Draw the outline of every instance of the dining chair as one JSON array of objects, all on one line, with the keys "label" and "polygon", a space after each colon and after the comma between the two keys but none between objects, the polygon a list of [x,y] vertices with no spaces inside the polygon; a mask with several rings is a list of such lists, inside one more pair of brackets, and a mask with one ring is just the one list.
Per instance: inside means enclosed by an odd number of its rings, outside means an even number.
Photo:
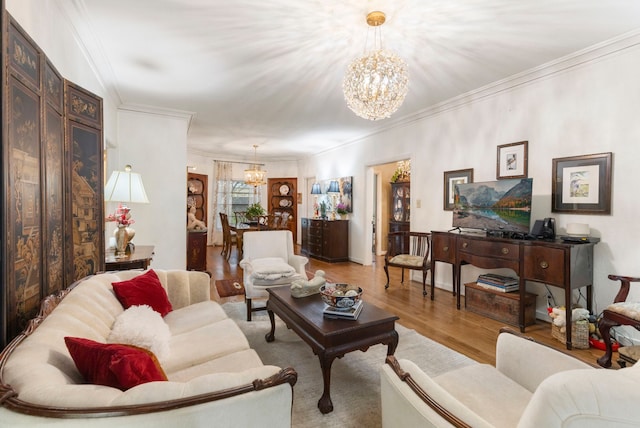
[{"label": "dining chair", "polygon": [[228,219],[228,214],[221,212],[219,213],[221,221],[223,234],[223,242],[221,254],[228,262],[231,253],[232,247],[238,243],[237,234],[231,230],[230,225]]},{"label": "dining chair", "polygon": [[246,211],[237,211],[235,212],[234,213],[235,221],[235,225],[237,226],[241,224],[246,223],[248,224],[248,220],[246,216]]},{"label": "dining chair", "polygon": [[277,224],[277,229],[286,230],[290,229],[289,228],[289,224],[291,219],[291,214],[287,212],[283,212],[280,216],[280,220],[278,226]]}]

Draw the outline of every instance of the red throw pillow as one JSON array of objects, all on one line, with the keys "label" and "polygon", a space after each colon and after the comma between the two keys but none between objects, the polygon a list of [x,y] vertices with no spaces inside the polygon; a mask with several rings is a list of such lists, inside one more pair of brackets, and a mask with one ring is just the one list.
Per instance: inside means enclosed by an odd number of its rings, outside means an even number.
[{"label": "red throw pillow", "polygon": [[153,353],[145,349],[129,345],[115,344],[103,344],[89,339],[70,337],[65,337],[65,343],[78,370],[89,383],[114,387],[124,391],[137,385],[153,381],[167,381],[167,377]]},{"label": "red throw pillow", "polygon": [[151,269],[143,274],[128,280],[112,283],[113,290],[117,298],[126,310],[129,306],[148,305],[163,316],[172,311],[172,306],[164,289],[155,271]]}]

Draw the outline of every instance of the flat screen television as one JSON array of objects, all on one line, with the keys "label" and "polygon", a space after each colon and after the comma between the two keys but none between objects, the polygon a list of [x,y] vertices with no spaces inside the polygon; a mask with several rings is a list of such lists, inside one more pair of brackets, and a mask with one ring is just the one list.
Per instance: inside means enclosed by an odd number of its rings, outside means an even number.
[{"label": "flat screen television", "polygon": [[530,224],[532,201],[532,178],[524,178],[482,182],[458,184],[454,186],[454,197],[453,224],[455,228],[481,229],[490,232],[501,231],[528,234],[530,230]]}]

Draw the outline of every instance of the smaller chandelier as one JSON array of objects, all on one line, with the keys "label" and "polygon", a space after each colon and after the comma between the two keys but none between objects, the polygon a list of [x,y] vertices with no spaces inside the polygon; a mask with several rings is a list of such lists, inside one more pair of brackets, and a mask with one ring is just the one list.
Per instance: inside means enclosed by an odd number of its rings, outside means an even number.
[{"label": "smaller chandelier", "polygon": [[260,166],[257,162],[257,145],[253,145],[254,149],[254,164],[252,164],[250,168],[244,170],[245,183],[255,187],[266,184],[265,177],[267,171],[261,170]]},{"label": "smaller chandelier", "polygon": [[[347,105],[355,114],[365,119],[374,120],[388,118],[401,106],[408,91],[408,75],[406,63],[394,53],[382,48],[382,40],[378,33],[378,37],[374,37],[374,48],[370,51],[352,61],[348,67],[343,82],[343,90]],[[384,23],[386,18],[383,12],[376,11],[367,14],[367,22],[369,26],[378,27]]]}]

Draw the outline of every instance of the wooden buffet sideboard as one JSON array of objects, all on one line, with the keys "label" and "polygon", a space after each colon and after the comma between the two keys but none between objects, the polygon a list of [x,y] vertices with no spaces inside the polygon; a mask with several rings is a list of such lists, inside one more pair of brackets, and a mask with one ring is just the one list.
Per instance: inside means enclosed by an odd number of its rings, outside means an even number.
[{"label": "wooden buffet sideboard", "polygon": [[[591,312],[593,304],[593,250],[596,242],[579,243],[565,242],[561,240],[527,240],[503,238],[467,233],[438,232],[434,231],[432,235],[431,258],[431,282],[433,283],[435,275],[436,261],[452,264],[453,291],[457,298],[457,308],[460,309],[461,280],[461,265],[469,264],[485,269],[508,268],[514,271],[519,278],[519,301],[524,302],[526,298],[526,280],[547,284],[565,290],[565,304],[570,305],[572,290],[587,287],[587,307]],[[519,303],[519,316],[518,325],[523,333],[525,329],[525,305]],[[566,349],[572,349],[571,330],[567,328]],[[567,325],[571,325],[571,311],[566,311]]]},{"label": "wooden buffet sideboard", "polygon": [[348,230],[349,220],[330,220],[301,218],[302,241],[301,252],[311,257],[328,262],[332,262],[349,261],[348,248],[348,238],[349,232]]}]

